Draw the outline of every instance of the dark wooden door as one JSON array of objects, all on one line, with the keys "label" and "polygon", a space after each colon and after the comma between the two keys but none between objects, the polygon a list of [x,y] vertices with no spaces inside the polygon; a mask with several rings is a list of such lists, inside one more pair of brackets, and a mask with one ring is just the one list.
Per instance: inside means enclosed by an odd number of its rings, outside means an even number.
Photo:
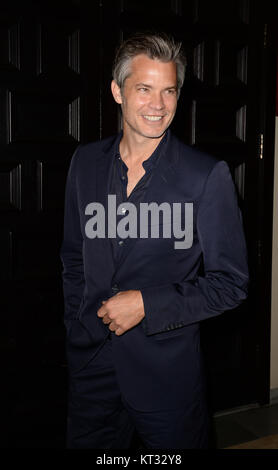
[{"label": "dark wooden door", "polygon": [[63,303],[59,252],[62,239],[65,179],[71,155],[78,144],[108,136],[118,131],[120,124],[119,113],[110,93],[111,67],[116,45],[123,38],[138,30],[165,30],[182,40],[188,55],[188,70],[173,128],[177,135],[187,143],[227,160],[237,185],[248,245],[251,279],[249,300],[240,308],[204,323],[202,339],[207,364],[209,391],[212,412],[256,402],[267,403],[269,387],[269,350],[272,190],[274,91],[274,72],[271,67],[272,61],[271,38],[264,15],[263,2],[206,0],[168,1],[125,0],[85,2],[76,0],[55,2],[50,0],[38,2],[27,1],[2,3],[0,9],[0,207],[1,214],[0,243],[1,260],[0,269],[2,292],[0,297],[2,318],[0,341],[2,370],[5,374],[4,391],[8,400],[3,400],[5,411],[11,411],[5,404],[11,404],[13,409],[8,418],[12,435],[9,445],[14,446],[16,434],[21,447],[63,447],[66,421],[66,394],[67,380],[64,348]]},{"label": "dark wooden door", "polygon": [[7,410],[6,401],[2,400],[6,411],[13,412],[7,417],[13,433],[20,437],[20,445],[51,446],[56,443],[52,433],[53,425],[62,442],[64,437],[66,396],[66,368],[64,348],[63,303],[61,276],[61,264],[59,254],[62,240],[65,181],[70,160],[77,145],[82,141],[98,139],[100,126],[98,101],[99,67],[94,67],[92,57],[99,57],[98,6],[96,15],[94,2],[85,10],[80,7],[79,2],[69,1],[16,2],[12,1],[0,6],[0,39],[1,43],[0,62],[0,202],[1,220],[0,238],[1,254],[0,272],[2,292],[1,297],[2,326],[1,331],[1,366],[8,376],[3,382],[4,394],[12,399],[12,410]]}]

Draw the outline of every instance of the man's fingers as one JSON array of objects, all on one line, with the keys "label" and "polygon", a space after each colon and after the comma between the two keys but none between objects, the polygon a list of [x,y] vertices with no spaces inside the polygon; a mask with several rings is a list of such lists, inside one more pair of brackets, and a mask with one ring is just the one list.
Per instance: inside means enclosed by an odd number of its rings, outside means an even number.
[{"label": "man's fingers", "polygon": [[107,324],[111,323],[111,320],[107,314],[105,314],[102,319],[103,323]]},{"label": "man's fingers", "polygon": [[[103,305],[98,309],[97,313],[98,317],[102,318],[103,317],[107,314],[107,307],[106,309],[105,305]],[[107,301],[102,301],[102,304],[105,304],[106,302]]]},{"label": "man's fingers", "polygon": [[118,328],[113,321],[111,321],[108,328],[111,330],[109,331],[116,332],[114,331]]},{"label": "man's fingers", "polygon": [[117,328],[115,331],[115,335],[119,336],[123,334],[123,332],[124,334],[126,330],[125,330],[121,328]]},{"label": "man's fingers", "polygon": [[115,333],[115,335],[119,336],[123,334],[125,331],[124,329],[116,325],[115,322],[112,321],[109,325],[110,332],[111,331]]},{"label": "man's fingers", "polygon": [[107,312],[103,314],[102,320],[104,324],[108,325],[109,330],[113,332],[118,336],[124,333],[125,331],[125,330],[117,325],[109,316]]}]

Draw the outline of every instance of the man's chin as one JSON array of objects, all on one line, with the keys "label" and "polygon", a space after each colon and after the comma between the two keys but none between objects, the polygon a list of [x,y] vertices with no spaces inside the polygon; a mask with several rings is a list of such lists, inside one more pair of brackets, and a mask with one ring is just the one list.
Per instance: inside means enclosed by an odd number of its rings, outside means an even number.
[{"label": "man's chin", "polygon": [[162,137],[165,133],[167,129],[167,128],[163,130],[158,133],[145,133],[147,134],[142,133],[141,135],[146,138],[154,139],[158,139]]},{"label": "man's chin", "polygon": [[164,126],[160,129],[145,129],[137,127],[134,127],[127,123],[128,125],[126,129],[128,132],[128,128],[129,129],[139,135],[144,138],[151,139],[158,139],[162,138],[168,128],[170,124],[166,127]]}]

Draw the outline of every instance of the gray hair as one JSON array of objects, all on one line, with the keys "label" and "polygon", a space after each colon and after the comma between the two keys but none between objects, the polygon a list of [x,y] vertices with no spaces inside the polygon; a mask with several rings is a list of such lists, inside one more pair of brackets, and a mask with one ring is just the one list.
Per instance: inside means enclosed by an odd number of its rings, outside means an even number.
[{"label": "gray hair", "polygon": [[186,59],[182,50],[182,42],[175,42],[173,38],[163,33],[155,33],[147,34],[139,33],[124,41],[119,47],[116,53],[115,59],[112,72],[113,78],[122,91],[126,79],[130,74],[130,65],[133,58],[140,54],[145,54],[151,59],[156,59],[162,62],[175,62],[177,69],[177,79],[178,95],[183,84],[186,66]]}]

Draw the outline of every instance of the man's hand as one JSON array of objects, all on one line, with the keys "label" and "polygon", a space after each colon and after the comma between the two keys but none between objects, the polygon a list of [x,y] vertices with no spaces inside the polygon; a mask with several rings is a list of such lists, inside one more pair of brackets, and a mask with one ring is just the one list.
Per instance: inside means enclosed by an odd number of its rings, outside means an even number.
[{"label": "man's hand", "polygon": [[102,318],[103,323],[109,324],[109,329],[117,335],[121,335],[142,321],[145,316],[143,300],[141,292],[138,290],[129,290],[120,292],[106,301],[102,302],[102,307],[97,312],[98,317]]}]

